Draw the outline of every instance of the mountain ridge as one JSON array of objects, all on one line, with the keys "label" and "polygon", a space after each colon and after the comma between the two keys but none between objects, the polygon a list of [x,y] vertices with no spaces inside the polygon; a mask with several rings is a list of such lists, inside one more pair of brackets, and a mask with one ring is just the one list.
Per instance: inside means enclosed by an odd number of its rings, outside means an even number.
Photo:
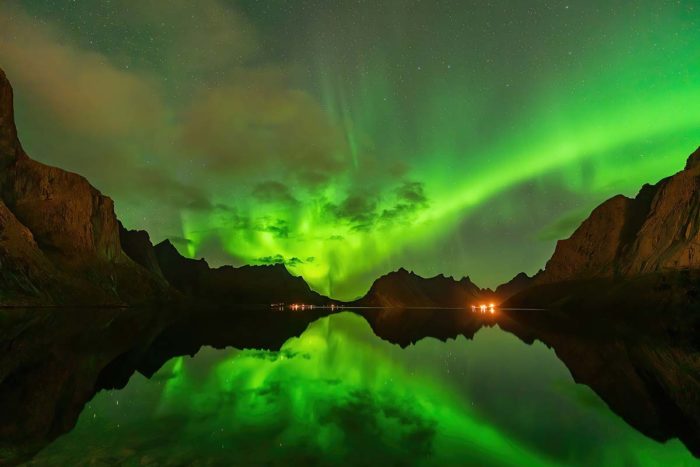
[{"label": "mountain ridge", "polygon": [[[299,302],[313,304],[341,303],[314,292],[301,277],[294,276],[282,265],[210,268],[207,261],[185,258],[168,239],[154,246],[147,232],[127,230],[117,218],[111,198],[102,194],[82,176],[31,160],[22,147],[14,120],[13,90],[5,74],[0,68],[0,265],[0,306],[85,304],[101,306],[119,306],[179,300],[184,297],[209,303],[262,304],[272,302]],[[538,286],[584,280],[632,278],[640,275],[700,268],[700,164],[699,148],[688,157],[685,169],[652,185],[644,185],[635,198],[615,196],[596,207],[568,239],[558,241],[553,254],[542,271],[531,278],[522,272],[493,291],[479,288],[467,277],[457,280],[440,275],[423,278],[403,268],[378,277],[363,297],[347,303],[358,306],[405,307],[411,306],[464,307],[486,300],[500,302]]]},{"label": "mountain ridge", "polygon": [[471,282],[470,278],[466,276],[459,280],[439,274],[429,278],[424,278],[402,267],[396,271],[390,272],[376,279],[366,294],[361,298],[350,303],[350,305],[368,307],[427,307],[434,306],[457,307],[465,307],[478,301],[486,292]]},{"label": "mountain ridge", "polygon": [[700,147],[689,156],[683,170],[652,185],[646,183],[633,199],[618,194],[597,206],[568,239],[558,241],[554,253],[534,282],[541,284],[583,279],[625,277],[657,272],[700,268],[700,183]]}]

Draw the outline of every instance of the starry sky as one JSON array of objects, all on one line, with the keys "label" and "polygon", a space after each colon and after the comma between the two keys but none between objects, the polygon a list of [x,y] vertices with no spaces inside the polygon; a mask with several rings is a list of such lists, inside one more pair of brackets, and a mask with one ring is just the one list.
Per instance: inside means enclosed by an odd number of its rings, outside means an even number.
[{"label": "starry sky", "polygon": [[35,159],[80,173],[115,200],[117,214],[128,228],[148,229],[155,243],[169,237],[185,256],[206,258],[212,265],[282,263],[320,292],[348,300],[365,292],[375,277],[402,266],[424,275],[470,276],[478,285],[493,287],[522,271],[533,273],[544,265],[558,239],[568,236],[596,205],[616,193],[634,195],[641,185],[677,172],[700,142],[700,10],[696,1],[548,1],[388,0],[382,1],[254,0],[104,0],[6,0],[0,6],[0,63],[15,87],[17,123],[25,149]]}]

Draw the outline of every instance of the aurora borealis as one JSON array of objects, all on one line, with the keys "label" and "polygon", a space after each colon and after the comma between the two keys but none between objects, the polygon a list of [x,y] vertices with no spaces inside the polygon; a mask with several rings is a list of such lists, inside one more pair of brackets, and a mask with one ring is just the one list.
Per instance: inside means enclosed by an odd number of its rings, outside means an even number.
[{"label": "aurora borealis", "polygon": [[575,384],[569,372],[548,347],[538,342],[531,346],[496,328],[481,328],[471,342],[462,336],[444,343],[428,337],[405,349],[376,338],[364,318],[351,313],[341,313],[312,322],[301,336],[287,340],[279,351],[204,348],[194,357],[175,357],[149,379],[136,374],[124,390],[101,392],[83,410],[76,428],[42,451],[29,465],[191,465],[347,465],[439,465],[596,466],[695,465],[696,461],[677,439],[662,444],[643,436],[612,413],[589,387]]},{"label": "aurora borealis", "polygon": [[148,229],[154,242],[170,237],[184,255],[207,258],[212,265],[285,263],[290,271],[304,277],[316,290],[345,300],[362,294],[375,277],[402,266],[424,275],[468,275],[481,286],[494,286],[521,271],[532,273],[543,266],[557,239],[567,236],[595,205],[617,192],[632,196],[644,184],[676,172],[700,142],[700,10],[696,1],[661,2],[644,0],[613,5],[606,1],[341,1],[303,0],[167,2],[128,0],[105,2],[33,0],[8,0],[0,4],[0,62],[16,88],[18,126],[26,151],[35,159],[80,173],[115,200],[117,213],[128,228]]}]

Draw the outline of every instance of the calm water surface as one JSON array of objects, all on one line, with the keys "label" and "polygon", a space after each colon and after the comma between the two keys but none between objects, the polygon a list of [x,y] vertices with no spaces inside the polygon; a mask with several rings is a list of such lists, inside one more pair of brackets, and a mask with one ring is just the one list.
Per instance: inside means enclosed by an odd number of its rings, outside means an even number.
[{"label": "calm water surface", "polygon": [[575,384],[568,370],[544,344],[528,345],[496,327],[481,328],[472,342],[462,337],[445,343],[429,337],[405,349],[377,338],[363,317],[346,312],[314,321],[300,337],[289,339],[279,351],[203,348],[195,357],[174,357],[149,380],[136,373],[123,390],[99,392],[85,408],[76,427],[40,452],[30,465],[327,465],[331,464],[376,465],[546,465],[616,466],[647,465],[699,465],[677,439],[662,445],[641,435],[616,415],[586,386]]}]

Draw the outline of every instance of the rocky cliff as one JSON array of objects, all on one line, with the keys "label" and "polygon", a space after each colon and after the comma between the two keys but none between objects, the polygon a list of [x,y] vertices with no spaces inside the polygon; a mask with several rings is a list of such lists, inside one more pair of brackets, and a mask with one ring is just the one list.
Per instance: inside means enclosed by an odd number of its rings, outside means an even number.
[{"label": "rocky cliff", "polygon": [[569,238],[558,242],[554,253],[543,273],[538,276],[536,282],[542,284],[574,280],[598,278],[629,277],[642,274],[700,268],[700,165],[700,148],[690,156],[684,170],[653,185],[645,185],[634,199],[618,195],[608,200],[595,209],[591,214]]},{"label": "rocky cliff", "polygon": [[37,304],[46,305],[70,304],[113,305],[150,302],[168,292],[150,273],[130,259],[121,248],[118,224],[111,199],[103,195],[81,176],[39,163],[27,157],[18,138],[13,113],[13,92],[4,72],[0,69],[0,262],[2,269],[0,276],[0,306]]}]

